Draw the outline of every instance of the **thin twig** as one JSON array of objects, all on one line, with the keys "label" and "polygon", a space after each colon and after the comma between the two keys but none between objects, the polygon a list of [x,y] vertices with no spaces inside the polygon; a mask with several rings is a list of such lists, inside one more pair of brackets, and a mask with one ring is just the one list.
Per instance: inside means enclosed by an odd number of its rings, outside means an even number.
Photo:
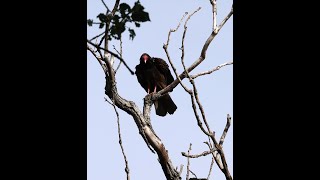
[{"label": "thin twig", "polygon": [[193,87],[193,92],[198,106],[202,116],[202,118],[206,126],[209,133],[212,137],[213,132],[210,129],[208,122],[207,122],[204,109],[201,103],[199,98],[197,89],[195,83],[195,82],[188,74],[189,78],[189,79]]},{"label": "thin twig", "polygon": [[224,63],[216,67],[211,70],[202,72],[195,75],[191,75],[191,78],[194,79],[200,76],[201,76],[213,73],[214,72],[225,66],[230,65],[234,64],[233,63],[233,61],[225,63]]},{"label": "thin twig", "polygon": [[125,65],[132,75],[134,75],[134,71],[133,71],[129,68],[127,64],[124,60],[124,59],[120,57],[115,53],[99,46],[94,44],[95,43],[90,42],[92,41],[87,40],[88,43],[94,46],[98,49],[101,49],[106,51],[111,54],[115,57],[119,59],[119,60],[123,62],[124,66]]},{"label": "thin twig", "polygon": [[217,4],[216,0],[210,0],[210,2],[212,6],[213,20],[213,26],[212,30],[214,31],[217,25]]},{"label": "thin twig", "polygon": [[[185,66],[183,62],[183,57],[182,59],[182,63],[184,67],[184,72],[188,78],[193,87],[193,94],[191,94],[192,104],[198,124],[200,128],[203,132],[209,136],[210,136],[218,150],[223,166],[223,167],[218,162],[219,167],[221,170],[225,175],[228,180],[232,179],[232,178],[227,167],[227,165],[222,148],[223,147],[219,146],[214,136],[214,134],[210,129],[209,125],[206,119],[205,113],[202,105],[198,96],[198,92],[194,81],[190,76],[188,72],[188,70]],[[211,35],[207,40],[202,50],[201,55],[201,56],[198,61],[203,61],[205,57],[206,49],[207,51],[208,46],[215,36],[216,36],[217,32],[214,31]],[[196,110],[196,106],[194,100],[195,97],[196,101],[196,102],[200,110],[202,117],[203,120],[206,126],[208,131],[205,131],[199,118]],[[215,157],[214,155],[214,157],[217,162],[219,161],[217,156]],[[185,24],[185,31],[187,29]]]},{"label": "thin twig", "polygon": [[231,10],[229,13],[223,20],[220,24],[220,25],[213,31],[217,34],[223,26],[233,14],[233,4]]},{"label": "thin twig", "polygon": [[[193,80],[190,76],[186,67],[184,63],[184,41],[187,29],[187,25],[188,21],[191,17],[194,14],[200,10],[200,7],[196,10],[191,14],[190,14],[185,23],[184,27],[184,31],[182,39],[182,45],[181,47],[182,51],[181,62],[186,73],[189,80],[193,86],[193,93],[200,110],[202,115],[202,117],[204,121],[209,132],[210,135],[211,133],[211,131],[206,120],[206,119],[203,108],[198,97],[197,89],[196,88],[195,84]],[[194,108],[194,105],[193,106]]]},{"label": "thin twig", "polygon": [[105,0],[101,0],[103,4],[106,8],[107,9],[107,13],[110,12],[110,11],[108,7],[104,1]]},{"label": "thin twig", "polygon": [[99,48],[103,42],[104,41],[106,36],[104,31],[104,34],[100,40],[99,45],[98,43]]},{"label": "thin twig", "polygon": [[[197,179],[198,179],[196,175],[193,171],[189,170],[195,177]],[[189,180],[189,179],[188,178],[188,180]]]},{"label": "thin twig", "polygon": [[113,44],[113,49],[117,52],[119,56],[121,56],[120,52],[116,49],[114,45]]},{"label": "thin twig", "polygon": [[205,151],[199,154],[191,155],[186,154],[188,153],[182,152],[181,153],[182,155],[186,157],[193,158],[198,158],[204,156],[206,156],[213,153],[214,151],[215,150],[211,150],[209,151]]},{"label": "thin twig", "polygon": [[92,41],[97,38],[104,34],[106,32],[102,32],[102,33],[96,36],[89,40]]},{"label": "thin twig", "polygon": [[121,134],[120,125],[120,121],[119,114],[114,103],[114,100],[112,105],[116,113],[117,117],[118,132],[119,142],[121,148],[125,163],[125,171],[127,176],[127,180],[130,180],[130,174],[129,174],[130,172],[127,158],[125,154],[124,149],[122,142]]},{"label": "thin twig", "polygon": [[182,53],[181,57],[181,61],[183,66],[186,73],[188,74],[188,72],[184,63],[184,42],[187,30],[187,24],[190,18],[197,12],[202,8],[200,6],[199,8],[195,10],[192,14],[190,14],[186,20],[184,25],[184,29],[181,46]]},{"label": "thin twig", "polygon": [[119,5],[120,1],[121,0],[116,0],[115,4],[111,13],[110,14],[111,17],[113,17]]},{"label": "thin twig", "polygon": [[197,111],[196,104],[195,100],[194,93],[192,93],[190,94],[191,98],[192,106],[197,122],[197,123],[200,128],[206,135],[211,137],[211,133],[206,131],[204,128],[199,116]]},{"label": "thin twig", "polygon": [[[190,166],[190,161],[189,157],[187,157],[187,169],[186,180],[189,180],[189,176]],[[188,151],[188,156],[190,155],[190,151],[191,151],[192,144],[190,143]]]},{"label": "thin twig", "polygon": [[183,169],[184,165],[182,164],[180,165],[179,176],[181,176]]},{"label": "thin twig", "polygon": [[209,172],[207,178],[207,180],[209,180],[212,170],[214,162],[214,156],[212,156],[212,160],[210,166]]},{"label": "thin twig", "polygon": [[[122,39],[120,36],[120,57],[122,58],[123,51],[122,44]],[[122,62],[123,61],[120,61],[115,71],[116,74],[118,70],[119,69]]]},{"label": "thin twig", "polygon": [[224,152],[222,146],[219,145],[214,136],[215,135],[211,135],[210,138],[212,139],[215,146],[216,150],[213,154],[214,157],[216,162],[217,162],[219,168],[224,174],[227,180],[232,180],[232,177],[229,171],[227,163],[225,157]]},{"label": "thin twig", "polygon": [[[209,134],[209,135],[213,141],[217,149],[223,165],[223,168],[219,162],[218,165],[221,170],[225,175],[228,180],[231,180],[232,178],[229,172],[222,148],[217,142],[214,136],[214,135],[210,129],[209,125],[206,119],[205,113],[202,105],[200,101],[198,96],[198,92],[194,81],[190,76],[188,72],[188,70],[185,66],[183,62],[183,55],[182,58],[182,63],[184,67],[184,71],[186,77],[187,76],[189,80],[193,87],[193,93],[191,98],[192,100],[192,106],[194,110],[196,118],[197,118],[198,124],[200,128],[205,134]],[[198,60],[200,64],[205,58],[205,56],[208,46],[216,35],[219,30],[218,27],[216,32],[215,29],[207,40],[202,49],[200,58]],[[207,128],[208,132],[204,130],[202,124],[199,120],[196,109],[194,101],[194,97],[196,100],[196,102],[201,112],[202,118]],[[213,156],[218,163],[219,161],[217,156]],[[198,62],[193,63],[190,68],[195,64]],[[223,22],[221,27],[222,27],[225,22]],[[185,31],[187,29],[185,24]],[[210,149],[210,145],[208,143],[208,145]]]},{"label": "thin twig", "polygon": [[212,156],[212,161],[210,167],[209,173],[208,174],[208,178],[206,179],[210,179],[209,178],[211,171],[214,161],[215,159],[217,163],[217,164],[219,168],[219,169],[223,170],[223,165],[220,160],[219,157],[221,156],[217,153],[219,152],[213,147],[212,146],[210,142],[209,144],[210,140],[209,142],[204,142],[209,148],[211,152]]},{"label": "thin twig", "polygon": [[106,68],[102,62],[100,57],[99,57],[95,54],[93,49],[91,49],[87,44],[87,49],[91,52],[98,61],[102,68],[105,73],[106,73],[107,69]]},{"label": "thin twig", "polygon": [[[198,9],[193,12],[193,13],[189,15],[185,22],[184,26],[184,30],[182,40],[181,51],[182,49],[181,61],[183,66],[186,73],[188,73],[188,71],[186,69],[184,62],[184,42],[187,29],[187,25],[186,27],[188,21],[191,17],[192,16],[202,8],[200,6]],[[193,92],[185,87],[182,88],[186,89],[184,90],[190,94]],[[178,75],[176,73],[177,78],[179,78],[181,85],[183,85]]]},{"label": "thin twig", "polygon": [[194,11],[194,12],[189,15],[185,22],[184,26],[184,30],[182,38],[182,43],[180,44],[182,44],[180,49],[182,50],[181,61],[185,70],[186,70],[184,63],[184,42],[186,34],[187,28],[187,24],[190,18],[197,12],[202,8],[200,6],[199,8]]},{"label": "thin twig", "polygon": [[104,98],[106,102],[107,102],[111,105],[113,105],[113,103],[112,103],[106,98]]},{"label": "thin twig", "polygon": [[[226,16],[225,21],[225,22],[220,25],[219,30],[218,32],[212,31],[212,32],[205,42],[201,51],[200,57],[187,69],[188,71],[189,72],[190,72],[205,60],[207,50],[212,41],[216,36],[225,23],[230,17],[228,19]],[[187,76],[185,71],[179,75],[180,80],[179,78],[176,79],[170,84],[165,88],[159,91],[154,97],[158,97],[158,98],[162,95],[167,93],[175,88],[180,82],[182,80]],[[228,14],[231,16],[230,13]]]},{"label": "thin twig", "polygon": [[115,14],[116,11],[119,5],[120,1],[121,0],[116,0],[115,4],[112,11],[110,11],[112,12],[108,14],[108,10],[106,13],[107,19],[106,18],[105,33],[104,39],[105,43],[104,46],[105,50],[104,55],[106,59],[108,53],[111,53],[108,50],[108,38],[107,34],[108,35],[110,23]]},{"label": "thin twig", "polygon": [[166,44],[168,47],[169,43],[170,37],[171,32],[176,32],[180,26],[182,21],[184,18],[188,13],[189,12],[185,12],[185,13],[181,19],[179,23],[175,29],[170,29],[168,36],[167,42]]},{"label": "thin twig", "polygon": [[184,14],[176,28],[177,29],[170,29],[169,33],[168,34],[167,43],[163,45],[163,47],[165,51],[170,64],[174,72],[177,79],[179,79],[179,82],[181,85],[185,90],[187,92],[190,94],[191,92],[182,82],[182,81],[179,76],[176,69],[171,60],[168,50],[168,48],[170,40],[170,36],[172,32],[176,32],[180,26],[181,23],[184,18],[188,13],[189,12],[185,12],[185,14]]},{"label": "thin twig", "polygon": [[219,145],[222,146],[227,133],[231,123],[231,118],[229,114],[227,114],[227,122],[224,130],[222,135],[220,139]]}]

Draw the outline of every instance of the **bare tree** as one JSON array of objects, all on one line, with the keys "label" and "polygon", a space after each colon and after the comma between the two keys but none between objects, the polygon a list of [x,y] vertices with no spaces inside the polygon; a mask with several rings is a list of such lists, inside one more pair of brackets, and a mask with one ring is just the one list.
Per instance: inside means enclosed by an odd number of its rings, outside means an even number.
[{"label": "bare tree", "polygon": [[[104,4],[107,9],[105,16],[105,31],[89,40],[87,40],[87,50],[91,52],[101,66],[105,74],[106,85],[105,88],[105,94],[109,97],[105,100],[110,103],[114,109],[117,115],[119,142],[125,162],[125,171],[127,175],[127,180],[130,179],[129,165],[121,139],[119,117],[117,109],[118,108],[132,116],[141,136],[152,153],[156,153],[162,168],[164,174],[168,180],[180,180],[183,166],[182,164],[179,171],[173,164],[171,160],[167,149],[153,128],[152,123],[150,118],[151,108],[155,100],[157,100],[161,97],[175,88],[180,84],[183,88],[190,96],[191,105],[199,128],[208,138],[207,144],[208,150],[198,154],[191,154],[192,146],[191,142],[187,153],[183,152],[180,154],[187,158],[187,171],[186,180],[199,179],[209,179],[214,162],[224,174],[227,180],[232,179],[228,166],[223,148],[223,143],[227,134],[231,121],[229,113],[226,118],[226,125],[222,135],[219,139],[215,136],[215,132],[211,129],[203,107],[199,98],[200,94],[196,85],[196,78],[210,74],[225,66],[232,65],[232,61],[224,63],[210,70],[195,74],[190,74],[195,68],[205,60],[207,51],[211,43],[228,20],[233,14],[233,7],[230,7],[230,12],[218,25],[217,20],[217,4],[216,0],[209,0],[212,7],[212,31],[203,45],[199,57],[187,68],[184,63],[185,55],[184,41],[187,34],[187,24],[194,14],[201,10],[201,6],[193,12],[184,14],[176,28],[169,30],[167,40],[163,47],[174,73],[176,78],[170,85],[156,93],[149,94],[144,97],[144,101],[143,110],[139,109],[135,102],[129,100],[124,98],[119,94],[117,89],[116,72],[122,63],[133,75],[135,73],[126,63],[122,55],[122,41],[120,37],[120,52],[114,46],[115,53],[108,46],[108,35],[111,21],[114,17],[115,13],[119,7],[120,0],[116,0],[114,6],[111,10]],[[184,71],[179,74],[176,69],[171,58],[169,51],[170,38],[171,34],[177,31],[184,20],[184,30],[181,41],[181,61]],[[190,169],[190,158],[197,158],[206,156],[212,154],[212,159],[207,178],[198,178]],[[192,88],[188,88],[183,81],[186,77]],[[193,174],[196,178],[189,178],[189,173]],[[115,62],[117,58],[120,62],[116,67]],[[101,45],[104,40],[103,48]],[[99,42],[96,39],[101,38]]]}]

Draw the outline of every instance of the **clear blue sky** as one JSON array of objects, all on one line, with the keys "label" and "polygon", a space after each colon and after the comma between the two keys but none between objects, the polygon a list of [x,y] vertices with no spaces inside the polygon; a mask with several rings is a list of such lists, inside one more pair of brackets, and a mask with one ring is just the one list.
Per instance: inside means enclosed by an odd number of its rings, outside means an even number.
[{"label": "clear blue sky", "polygon": [[[144,51],[154,57],[160,57],[167,61],[166,55],[162,47],[166,41],[169,29],[176,27],[184,12],[192,12],[199,7],[203,8],[189,20],[185,43],[185,62],[187,66],[191,65],[200,55],[202,47],[212,30],[212,10],[209,0],[178,0],[174,1],[166,0],[158,1],[140,0],[141,4],[145,7],[145,11],[149,12],[151,22],[142,23],[140,28],[134,29],[137,35],[133,41],[129,40],[128,32],[123,35],[123,57],[133,70],[138,63],[140,56]],[[112,107],[104,99],[105,76],[97,60],[88,51],[87,56],[87,110],[88,114],[87,119],[87,164],[88,180],[105,180],[109,179],[122,180],[126,179],[125,166],[118,139],[116,115]],[[174,166],[184,165],[182,179],[185,179],[187,159],[180,154],[188,151],[189,143],[193,144],[191,154],[197,154],[209,149],[203,142],[208,140],[197,125],[191,105],[190,97],[179,84],[170,95],[176,104],[178,108],[174,115],[168,115],[164,117],[156,116],[153,107],[151,118],[154,129],[166,147]],[[221,135],[226,123],[226,119],[228,112],[233,119],[233,65],[222,68],[218,71],[206,76],[196,79],[200,99],[204,107],[210,126],[216,133],[217,140]],[[151,153],[140,135],[132,117],[119,109],[123,144],[129,163],[131,180],[164,180],[165,177],[155,154]],[[194,70],[191,74],[209,70],[223,63],[233,60],[233,18],[231,17],[213,41],[209,47],[205,61]],[[131,75],[125,67],[121,66],[116,77],[119,92],[122,97],[135,102],[142,111],[143,99],[146,93],[137,81],[136,76]],[[170,55],[180,75],[183,70],[180,60],[181,54],[180,48],[183,29],[182,25],[177,32],[171,34],[169,49]],[[199,177],[207,177],[211,159],[211,155],[191,160],[190,169]],[[224,149],[230,171],[233,175],[233,121],[224,143]],[[87,4],[87,17],[96,21],[96,16],[101,12],[106,12],[101,0],[89,0]],[[218,24],[230,11],[232,4],[231,0],[218,1]],[[223,174],[215,164],[210,179],[220,180],[225,179]],[[88,40],[103,31],[97,27],[88,27]],[[110,48],[114,45],[119,48],[119,41],[111,41]],[[106,1],[107,5],[112,9],[114,1]],[[122,1],[132,6],[136,0]],[[186,78],[183,82],[190,88],[192,87]]]}]

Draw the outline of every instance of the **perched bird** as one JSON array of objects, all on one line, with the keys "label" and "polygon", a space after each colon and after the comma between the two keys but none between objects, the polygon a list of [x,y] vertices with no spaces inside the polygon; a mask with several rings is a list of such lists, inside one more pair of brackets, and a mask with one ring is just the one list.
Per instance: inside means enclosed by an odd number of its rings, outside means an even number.
[{"label": "perched bird", "polygon": [[[151,58],[147,53],[143,53],[140,58],[140,64],[137,65],[135,74],[136,74],[138,81],[148,94],[152,93],[157,92],[163,89],[168,85],[174,81],[173,77],[171,74],[168,64],[162,59],[154,57]],[[164,116],[168,113],[173,114],[177,108],[177,107],[169,95],[170,94],[166,94],[154,102],[155,106],[156,114],[160,116]]]}]

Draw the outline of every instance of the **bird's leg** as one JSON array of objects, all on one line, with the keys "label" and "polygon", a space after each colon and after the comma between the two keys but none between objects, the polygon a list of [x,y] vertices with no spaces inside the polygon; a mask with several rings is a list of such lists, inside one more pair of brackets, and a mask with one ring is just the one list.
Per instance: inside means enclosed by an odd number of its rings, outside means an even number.
[{"label": "bird's leg", "polygon": [[154,93],[156,93],[157,85],[155,85],[154,90],[153,94]]}]

